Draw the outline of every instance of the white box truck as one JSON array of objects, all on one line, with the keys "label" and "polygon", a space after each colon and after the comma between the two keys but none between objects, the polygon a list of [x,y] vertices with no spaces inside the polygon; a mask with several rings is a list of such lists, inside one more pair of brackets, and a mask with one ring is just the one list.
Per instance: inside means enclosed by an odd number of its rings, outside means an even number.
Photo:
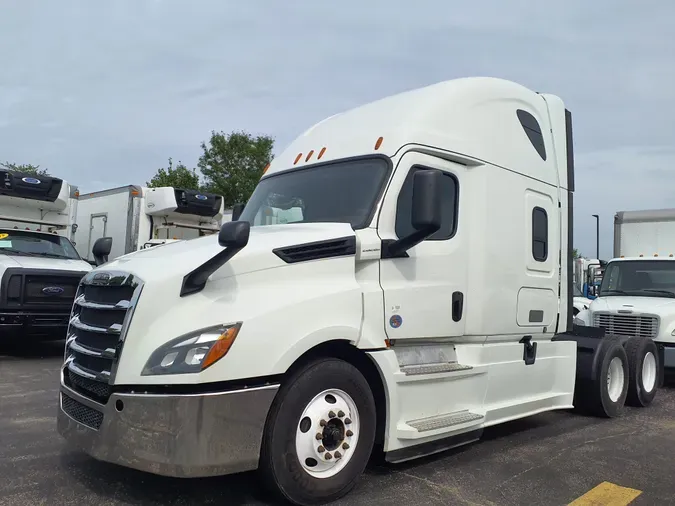
[{"label": "white box truck", "polygon": [[272,162],[240,215],[221,227],[220,234],[136,252],[93,270],[82,282],[70,325],[76,347],[67,346],[61,378],[58,429],[67,440],[96,458],[163,475],[183,477],[218,475],[259,468],[264,481],[284,499],[300,505],[319,504],[345,496],[361,475],[375,446],[381,447],[388,462],[400,462],[478,440],[486,427],[550,410],[581,407],[603,416],[620,416],[625,402],[646,407],[656,394],[657,377],[638,384],[646,358],[656,353],[653,341],[609,336],[601,329],[573,326],[572,200],[574,188],[571,116],[558,96],[534,92],[516,83],[492,78],[471,78],[449,81],[389,97],[329,118],[306,131]]},{"label": "white box truck", "polygon": [[675,367],[675,257],[675,209],[628,211],[616,213],[614,221],[614,258],[607,263],[597,299],[589,307],[588,311],[578,315],[585,323],[604,328],[615,334],[642,337],[656,341],[666,369],[671,370]]},{"label": "white box truck", "polygon": [[168,187],[152,188],[131,185],[79,195],[78,224],[76,235],[76,244],[81,256],[87,256],[94,242],[100,237],[107,236],[113,239],[110,260],[138,250],[174,241],[194,238],[218,232],[223,219],[223,200],[221,196],[194,190]]},{"label": "white box truck", "polygon": [[26,341],[35,340],[64,339],[76,291],[82,277],[93,267],[80,257],[69,238],[73,232],[77,201],[77,189],[61,179],[55,177],[0,170],[0,341],[11,339]]}]

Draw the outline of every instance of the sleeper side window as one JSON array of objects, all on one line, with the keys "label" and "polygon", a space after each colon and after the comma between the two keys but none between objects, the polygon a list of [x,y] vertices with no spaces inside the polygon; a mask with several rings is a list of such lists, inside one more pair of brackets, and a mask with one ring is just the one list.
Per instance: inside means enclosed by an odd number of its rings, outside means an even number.
[{"label": "sleeper side window", "polygon": [[[443,172],[441,192],[443,196],[442,201],[442,223],[440,229],[426,240],[445,240],[449,239],[455,235],[457,228],[457,210],[459,187],[458,181],[454,175]],[[412,215],[413,177],[416,172],[422,170],[429,170],[422,167],[412,167],[408,174],[399,194],[397,202],[395,232],[399,238],[405,237],[415,231],[412,225]]]},{"label": "sleeper side window", "polygon": [[540,207],[534,207],[532,213],[532,253],[533,257],[536,261],[543,262],[547,260],[548,256],[548,218],[546,210]]}]

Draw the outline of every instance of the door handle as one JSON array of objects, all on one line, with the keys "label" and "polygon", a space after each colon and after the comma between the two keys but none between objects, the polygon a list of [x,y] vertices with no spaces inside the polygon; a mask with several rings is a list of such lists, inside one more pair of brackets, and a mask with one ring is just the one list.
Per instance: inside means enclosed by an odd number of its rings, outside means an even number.
[{"label": "door handle", "polygon": [[462,292],[454,292],[452,296],[452,317],[453,321],[458,322],[461,320],[463,311],[463,303],[464,297]]}]

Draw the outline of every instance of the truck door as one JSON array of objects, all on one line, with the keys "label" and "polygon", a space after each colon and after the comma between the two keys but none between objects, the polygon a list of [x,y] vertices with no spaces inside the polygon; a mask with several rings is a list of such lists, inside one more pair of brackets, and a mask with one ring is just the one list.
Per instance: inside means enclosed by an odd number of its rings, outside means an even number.
[{"label": "truck door", "polygon": [[107,213],[101,213],[97,214],[92,214],[90,218],[90,224],[89,237],[87,251],[87,258],[90,258],[92,249],[94,244],[96,240],[106,235],[107,223]]},{"label": "truck door", "polygon": [[416,171],[434,169],[443,171],[443,222],[441,228],[432,236],[409,250],[407,258],[382,259],[380,268],[381,284],[384,294],[385,309],[384,322],[387,335],[391,339],[436,338],[463,336],[467,297],[467,235],[463,228],[460,203],[462,182],[465,178],[465,167],[421,153],[409,152],[401,158],[382,205],[378,226],[378,231],[382,239],[394,239],[402,237],[412,230],[411,217],[413,175]]}]

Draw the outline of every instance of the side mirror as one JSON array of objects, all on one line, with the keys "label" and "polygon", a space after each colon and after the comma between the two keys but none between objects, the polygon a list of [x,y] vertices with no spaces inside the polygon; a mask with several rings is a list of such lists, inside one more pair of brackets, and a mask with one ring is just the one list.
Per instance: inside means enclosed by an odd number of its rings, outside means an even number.
[{"label": "side mirror", "polygon": [[392,241],[388,241],[383,244],[383,258],[388,258],[404,256],[408,250],[432,235],[439,230],[442,222],[442,198],[441,191],[443,174],[437,170],[422,170],[415,173],[413,179],[412,212],[412,225],[415,231],[405,237]]},{"label": "side mirror", "polygon": [[223,247],[231,249],[242,249],[247,245],[250,233],[250,222],[232,221],[223,224],[218,235],[219,244]]},{"label": "side mirror", "polygon": [[223,224],[218,235],[218,239],[219,243],[224,249],[195,269],[184,277],[180,295],[181,297],[196,293],[200,291],[204,288],[209,277],[226,263],[243,248],[247,245],[249,239],[250,229],[250,223],[246,221],[231,221]]},{"label": "side mirror", "polygon": [[96,240],[93,246],[92,251],[97,267],[98,266],[108,262],[108,255],[110,254],[113,240],[112,237],[103,237]]},{"label": "side mirror", "polygon": [[238,221],[245,207],[245,203],[238,203],[233,206],[232,219],[232,221]]},{"label": "side mirror", "polygon": [[443,174],[437,170],[423,170],[415,173],[413,180],[412,224],[417,231],[431,231],[429,235],[433,234],[440,228],[442,220],[441,195],[440,192]]}]

